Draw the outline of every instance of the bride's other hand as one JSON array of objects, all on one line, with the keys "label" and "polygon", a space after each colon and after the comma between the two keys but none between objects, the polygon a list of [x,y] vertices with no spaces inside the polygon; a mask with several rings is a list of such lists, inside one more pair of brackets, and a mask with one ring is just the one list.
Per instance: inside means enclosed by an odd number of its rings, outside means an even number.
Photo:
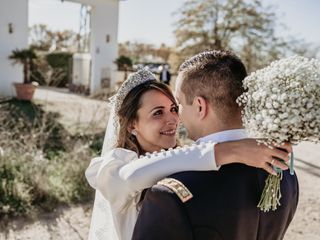
[{"label": "bride's other hand", "polygon": [[[275,146],[271,149],[263,144],[258,144],[255,139],[245,139],[241,140],[219,143],[215,145],[215,156],[216,164],[219,166],[231,163],[242,163],[252,167],[261,168],[271,174],[276,175],[275,170],[271,167],[273,166],[277,167],[283,170],[287,170],[289,168],[285,163],[288,162],[289,160],[289,155],[292,151],[292,145],[289,143],[285,143],[280,146]],[[281,159],[285,162],[284,164]]]}]

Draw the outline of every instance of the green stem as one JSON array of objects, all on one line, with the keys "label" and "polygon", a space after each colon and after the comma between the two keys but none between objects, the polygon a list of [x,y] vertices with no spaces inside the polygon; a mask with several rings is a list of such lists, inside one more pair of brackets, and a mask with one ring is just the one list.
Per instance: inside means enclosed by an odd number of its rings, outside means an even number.
[{"label": "green stem", "polygon": [[261,198],[257,206],[261,210],[264,212],[269,212],[267,211],[273,210],[273,211],[277,209],[277,207],[281,205],[280,203],[281,195],[280,185],[283,175],[282,171],[278,173],[276,174],[278,175],[269,175],[266,180],[265,185],[265,186],[262,193]]}]

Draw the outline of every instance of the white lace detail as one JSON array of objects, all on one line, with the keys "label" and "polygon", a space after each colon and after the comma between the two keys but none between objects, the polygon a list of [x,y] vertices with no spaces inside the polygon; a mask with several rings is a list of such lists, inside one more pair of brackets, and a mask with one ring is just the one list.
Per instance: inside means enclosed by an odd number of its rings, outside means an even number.
[{"label": "white lace detail", "polygon": [[[128,78],[121,86],[115,95],[109,99],[110,109],[110,113],[107,127],[103,145],[102,152],[101,156],[103,156],[109,151],[115,148],[116,146],[119,133],[119,119],[117,113],[121,106],[125,98],[130,91],[137,86],[144,83],[148,81],[156,81],[156,77],[148,70],[143,69],[131,74],[130,74]],[[103,197],[101,193],[97,190],[96,192],[89,235],[89,240],[97,240],[108,239],[117,240],[118,238],[115,227],[113,222],[113,218],[112,213],[109,202]]]}]

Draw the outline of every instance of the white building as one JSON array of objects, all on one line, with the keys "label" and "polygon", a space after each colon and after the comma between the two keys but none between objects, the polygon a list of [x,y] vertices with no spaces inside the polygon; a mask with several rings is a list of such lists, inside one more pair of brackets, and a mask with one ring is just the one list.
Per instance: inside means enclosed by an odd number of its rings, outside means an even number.
[{"label": "white building", "polygon": [[[116,81],[116,66],[114,62],[117,57],[118,49],[117,37],[118,33],[119,0],[68,0],[71,1],[91,6],[91,34],[90,38],[91,70],[90,89],[92,93],[100,88],[102,79],[110,78],[112,86]],[[0,96],[14,96],[15,93],[12,82],[23,82],[22,70],[22,66],[14,65],[8,58],[12,50],[18,48],[20,49],[28,47],[28,0],[1,0],[0,5]]]}]

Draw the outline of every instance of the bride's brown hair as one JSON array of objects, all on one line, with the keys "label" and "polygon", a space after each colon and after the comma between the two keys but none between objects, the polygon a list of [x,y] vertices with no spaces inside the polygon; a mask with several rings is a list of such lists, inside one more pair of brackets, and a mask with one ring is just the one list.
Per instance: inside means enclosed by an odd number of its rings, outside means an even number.
[{"label": "bride's brown hair", "polygon": [[156,90],[162,93],[168,97],[174,104],[177,104],[173,95],[171,91],[168,86],[162,83],[155,81],[149,81],[144,83],[137,86],[130,91],[125,98],[118,112],[119,122],[120,127],[119,129],[119,133],[117,141],[117,147],[128,149],[137,152],[138,155],[144,154],[145,152],[141,147],[137,140],[135,136],[131,134],[130,130],[131,124],[132,126],[133,121],[138,119],[137,113],[141,106],[141,96],[146,92],[150,90]]}]

